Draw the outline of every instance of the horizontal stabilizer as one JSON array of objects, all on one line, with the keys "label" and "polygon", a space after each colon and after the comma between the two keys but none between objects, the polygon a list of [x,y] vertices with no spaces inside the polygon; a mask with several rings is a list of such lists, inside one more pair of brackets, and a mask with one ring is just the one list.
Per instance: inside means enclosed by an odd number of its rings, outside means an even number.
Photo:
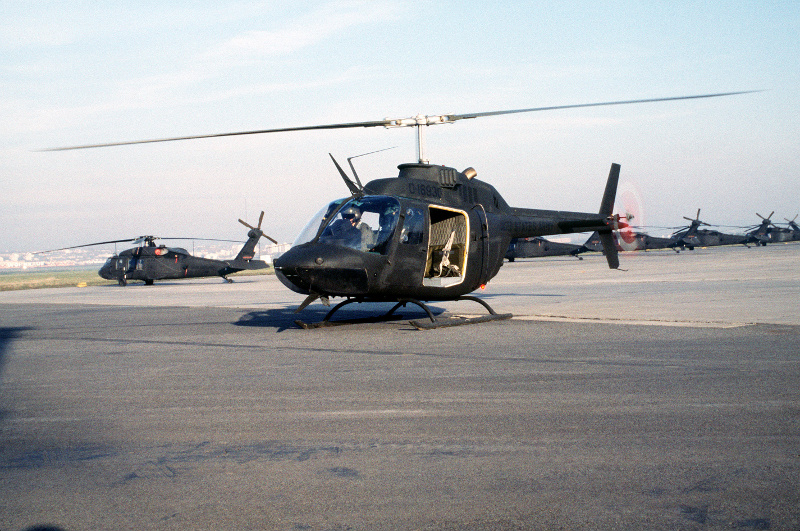
[{"label": "horizontal stabilizer", "polygon": [[233,260],[227,260],[226,262],[230,268],[238,270],[251,270],[264,269],[270,267],[265,261],[261,260],[249,260],[235,259]]}]

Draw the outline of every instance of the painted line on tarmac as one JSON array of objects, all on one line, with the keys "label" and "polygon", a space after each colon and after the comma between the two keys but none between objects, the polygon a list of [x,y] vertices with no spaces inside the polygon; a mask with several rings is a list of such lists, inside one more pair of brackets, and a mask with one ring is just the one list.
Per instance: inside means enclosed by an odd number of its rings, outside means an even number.
[{"label": "painted line on tarmac", "polygon": [[384,410],[349,410],[327,411],[316,411],[302,412],[301,415],[319,418],[337,418],[360,417],[375,417],[379,418],[384,417],[415,417],[428,416],[436,413],[432,410],[424,410],[420,409],[412,410],[386,409]]},{"label": "painted line on tarmac", "polygon": [[718,328],[722,329],[752,326],[756,324],[751,322],[729,322],[707,321],[686,321],[664,320],[638,320],[588,317],[575,317],[552,315],[515,315],[512,320],[564,322],[584,323],[588,322],[606,324],[620,324],[642,326],[658,326],[677,327],[700,328]]}]

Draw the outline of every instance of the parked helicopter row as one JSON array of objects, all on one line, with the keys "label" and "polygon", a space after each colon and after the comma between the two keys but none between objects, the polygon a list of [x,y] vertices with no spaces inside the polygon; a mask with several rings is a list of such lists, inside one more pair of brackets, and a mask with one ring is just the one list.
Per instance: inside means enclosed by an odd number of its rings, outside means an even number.
[{"label": "parked helicopter row", "polygon": [[[462,171],[443,165],[432,165],[424,155],[422,128],[467,119],[551,110],[647,103],[730,96],[747,92],[730,92],[714,94],[568,105],[460,114],[451,114],[284,128],[85,145],[46,150],[56,151],[246,135],[311,130],[380,127],[414,127],[417,134],[418,162],[400,165],[398,177],[377,179],[363,186],[349,158],[354,177],[350,178],[331,155],[334,165],[350,191],[350,196],[329,202],[308,223],[289,250],[273,262],[279,280],[290,289],[307,296],[298,311],[317,300],[327,305],[332,296],[346,299],[334,307],[320,323],[304,326],[329,325],[331,316],[342,306],[356,302],[391,302],[396,304],[384,317],[390,317],[396,309],[409,303],[420,306],[427,314],[431,322],[411,322],[420,328],[448,326],[437,319],[423,301],[471,300],[482,304],[490,314],[481,318],[458,321],[454,324],[509,318],[511,314],[498,314],[484,301],[469,294],[489,282],[498,272],[510,243],[528,237],[596,231],[611,269],[620,266],[612,232],[628,226],[613,211],[620,166],[612,164],[598,213],[573,212],[511,207],[493,186],[476,178],[477,173],[472,167]],[[225,267],[242,265],[235,262]]]},{"label": "parked helicopter row", "polygon": [[[679,252],[686,249],[693,250],[697,247],[709,247],[725,245],[765,246],[769,243],[800,241],[800,227],[796,222],[797,216],[790,220],[786,218],[787,226],[778,226],[771,221],[772,213],[766,217],[756,214],[762,221],[743,234],[728,234],[712,229],[701,228],[710,224],[700,220],[700,208],[695,218],[683,217],[691,224],[676,230],[669,238],[655,237],[643,232],[637,232],[630,226],[614,233],[614,243],[617,251],[631,251],[669,249]],[[513,240],[506,254],[506,259],[511,262],[519,258],[527,258],[571,255],[580,258],[580,254],[586,252],[604,252],[597,234],[592,234],[582,245],[554,242],[538,237]]]}]

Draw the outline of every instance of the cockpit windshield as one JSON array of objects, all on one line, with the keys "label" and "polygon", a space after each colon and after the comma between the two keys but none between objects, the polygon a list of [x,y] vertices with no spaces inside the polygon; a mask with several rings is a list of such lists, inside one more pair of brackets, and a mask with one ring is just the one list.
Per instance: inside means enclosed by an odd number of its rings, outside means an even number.
[{"label": "cockpit windshield", "polygon": [[309,222],[295,241],[294,245],[313,241],[318,234],[318,242],[342,246],[366,252],[385,254],[399,218],[400,204],[395,198],[384,196],[369,196],[352,199],[343,205],[344,200],[335,201],[324,208]]},{"label": "cockpit windshield", "polygon": [[312,217],[298,235],[292,245],[295,246],[310,242],[316,238],[322,226],[328,221],[330,217],[337,209],[341,205],[348,199],[343,198],[334,201],[324,207]]}]

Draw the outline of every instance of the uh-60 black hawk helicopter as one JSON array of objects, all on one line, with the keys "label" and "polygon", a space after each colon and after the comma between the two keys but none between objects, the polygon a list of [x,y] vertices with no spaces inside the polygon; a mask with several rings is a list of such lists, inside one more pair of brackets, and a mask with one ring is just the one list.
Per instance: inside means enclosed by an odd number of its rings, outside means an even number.
[{"label": "uh-60 black hawk helicopter", "polygon": [[156,239],[177,240],[236,241],[204,238],[162,238],[154,236],[143,236],[136,238],[93,243],[41,252],[46,253],[92,246],[122,243],[132,243],[139,246],[116,253],[107,260],[98,272],[101,277],[108,280],[116,280],[120,286],[126,286],[128,281],[135,280],[143,281],[147,285],[152,285],[156,280],[194,278],[219,276],[228,282],[233,282],[226,275],[245,270],[267,269],[268,265],[264,260],[254,260],[255,248],[262,236],[276,244],[278,242],[267,235],[260,229],[264,214],[262,210],[257,227],[253,227],[239,218],[240,223],[249,228],[247,240],[235,258],[231,260],[219,260],[194,256],[182,248],[154,244]]},{"label": "uh-60 black hawk helicopter", "polygon": [[[390,318],[398,308],[409,303],[417,305],[427,313],[429,320],[411,321],[414,326],[425,328],[509,318],[511,314],[497,314],[484,300],[468,295],[483,286],[497,274],[512,239],[557,234],[598,231],[606,251],[609,267],[617,268],[619,263],[611,232],[626,225],[612,214],[620,168],[619,164],[612,164],[598,213],[569,212],[510,207],[493,186],[476,178],[477,172],[471,168],[460,171],[450,167],[430,164],[423,154],[422,127],[483,117],[550,110],[706,98],[746,93],[726,93],[558,106],[461,114],[452,114],[272,129],[87,145],[53,149],[53,151],[281,132],[368,127],[416,127],[418,162],[400,165],[398,177],[373,180],[363,186],[351,162],[352,180],[331,156],[351,195],[328,203],[306,225],[290,249],[273,262],[277,276],[289,289],[307,296],[297,311],[318,299],[327,305],[331,297],[345,298],[330,311],[320,323],[308,324],[298,321],[302,327],[326,326],[335,312],[345,305],[356,302],[390,302],[395,304],[383,318]],[[466,300],[477,301],[488,310],[489,315],[472,319],[438,320],[423,301]]]}]

